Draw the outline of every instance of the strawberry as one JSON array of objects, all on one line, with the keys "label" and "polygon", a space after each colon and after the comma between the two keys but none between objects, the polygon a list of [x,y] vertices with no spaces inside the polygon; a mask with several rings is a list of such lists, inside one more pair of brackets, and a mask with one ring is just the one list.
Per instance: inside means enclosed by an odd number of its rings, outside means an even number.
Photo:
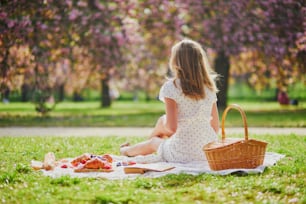
[{"label": "strawberry", "polygon": [[129,165],[133,165],[137,163],[133,161],[129,161],[128,164]]},{"label": "strawberry", "polygon": [[111,169],[112,167],[109,163],[105,163],[103,167],[103,169]]},{"label": "strawberry", "polygon": [[65,164],[64,164],[60,167],[63,168],[67,168],[69,167]]}]

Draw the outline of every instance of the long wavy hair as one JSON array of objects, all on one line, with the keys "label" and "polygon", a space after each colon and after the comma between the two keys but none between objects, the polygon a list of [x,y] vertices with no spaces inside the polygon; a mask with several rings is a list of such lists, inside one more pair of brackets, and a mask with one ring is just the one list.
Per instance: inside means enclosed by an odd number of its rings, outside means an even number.
[{"label": "long wavy hair", "polygon": [[218,92],[215,81],[217,75],[210,67],[207,56],[204,50],[200,44],[192,40],[188,39],[184,39],[176,44],[172,47],[170,60],[169,64],[170,68],[174,73],[176,78],[180,80],[182,90],[184,95],[196,100],[202,99],[206,97],[205,90],[205,85],[209,89],[215,92]]}]

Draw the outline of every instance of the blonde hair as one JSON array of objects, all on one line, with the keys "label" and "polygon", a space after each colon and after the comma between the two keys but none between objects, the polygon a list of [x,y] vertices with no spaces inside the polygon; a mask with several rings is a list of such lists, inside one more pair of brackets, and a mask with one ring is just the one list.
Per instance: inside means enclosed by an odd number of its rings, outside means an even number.
[{"label": "blonde hair", "polygon": [[214,81],[217,76],[210,67],[207,56],[200,44],[192,40],[188,39],[184,39],[176,44],[172,47],[170,60],[169,64],[170,68],[174,73],[176,78],[180,80],[182,90],[185,95],[193,99],[197,100],[202,99],[206,96],[204,88],[205,86],[212,91],[217,92],[218,90]]}]

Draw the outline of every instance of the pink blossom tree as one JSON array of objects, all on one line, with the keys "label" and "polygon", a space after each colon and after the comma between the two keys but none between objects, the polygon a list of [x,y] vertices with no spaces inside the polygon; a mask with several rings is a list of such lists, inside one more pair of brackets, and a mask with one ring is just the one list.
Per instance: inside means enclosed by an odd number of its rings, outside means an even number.
[{"label": "pink blossom tree", "polygon": [[[126,74],[128,78],[124,79],[125,83],[130,85],[126,88],[137,90],[144,90],[146,93],[146,97],[148,100],[152,97],[157,95],[161,84],[165,80],[165,76],[168,70],[168,61],[171,47],[175,41],[181,38],[181,29],[180,29],[182,21],[179,15],[179,10],[174,1],[164,0],[151,0],[149,1],[137,1],[129,13],[129,21],[131,25],[134,24],[133,28],[137,35],[128,35],[133,37],[132,38],[128,48],[130,52],[126,53],[129,58],[129,65],[126,70]],[[143,80],[139,80],[140,77]]]},{"label": "pink blossom tree", "polygon": [[[243,0],[239,1],[206,1],[189,0],[185,1],[178,1],[182,8],[187,11],[185,17],[185,28],[182,33],[199,41],[205,46],[212,48],[216,51],[217,55],[215,59],[215,69],[221,76],[221,81],[220,92],[218,96],[219,106],[225,107],[226,103],[230,65],[230,57],[235,56],[246,51],[259,52],[261,59],[265,61],[263,68],[267,72],[270,77],[280,76],[277,79],[278,86],[287,86],[286,81],[288,74],[283,74],[296,72],[293,67],[299,67],[298,70],[305,74],[305,61],[301,60],[305,55],[305,47],[301,46],[301,39],[305,39],[305,3],[300,0],[295,1],[289,0],[284,1],[278,0],[264,1],[266,0],[252,1]],[[254,70],[254,73],[259,74],[263,70]],[[261,83],[259,79],[256,83]]]},{"label": "pink blossom tree", "polygon": [[[122,63],[121,47],[126,43],[128,39],[122,26],[122,21],[125,16],[128,9],[128,5],[125,1],[101,2],[97,0],[80,0],[52,1],[54,0],[40,1],[13,0],[2,3],[0,8],[1,32],[1,64],[1,87],[4,87],[8,82],[8,72],[10,68],[8,64],[9,48],[18,43],[28,47],[32,55],[31,60],[35,64],[32,70],[32,85],[34,88],[34,99],[36,106],[36,110],[44,114],[53,109],[45,106],[47,101],[53,93],[56,85],[53,74],[56,68],[55,63],[65,59],[69,59],[70,70],[73,72],[75,63],[81,60],[76,58],[77,55],[72,51],[77,47],[81,50],[86,50],[87,55],[83,55],[84,58],[89,58],[91,63],[86,68],[91,72],[99,72],[101,76],[102,92],[102,106],[110,106],[108,87],[108,70]],[[62,81],[61,84],[66,83]]]}]

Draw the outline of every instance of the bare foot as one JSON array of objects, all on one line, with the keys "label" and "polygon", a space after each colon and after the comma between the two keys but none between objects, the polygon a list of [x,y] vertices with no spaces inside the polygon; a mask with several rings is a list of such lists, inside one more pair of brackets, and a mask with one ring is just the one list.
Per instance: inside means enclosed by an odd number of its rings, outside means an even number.
[{"label": "bare foot", "polygon": [[129,149],[129,146],[122,146],[124,147],[120,147],[120,154],[124,156],[130,156],[127,154],[127,150]]},{"label": "bare foot", "polygon": [[127,150],[130,145],[130,143],[128,142],[126,142],[120,145],[120,154],[124,156],[129,156],[127,154]]},{"label": "bare foot", "polygon": [[123,143],[121,146],[120,144],[120,148],[126,147],[131,145],[130,144],[129,142],[127,142]]}]

